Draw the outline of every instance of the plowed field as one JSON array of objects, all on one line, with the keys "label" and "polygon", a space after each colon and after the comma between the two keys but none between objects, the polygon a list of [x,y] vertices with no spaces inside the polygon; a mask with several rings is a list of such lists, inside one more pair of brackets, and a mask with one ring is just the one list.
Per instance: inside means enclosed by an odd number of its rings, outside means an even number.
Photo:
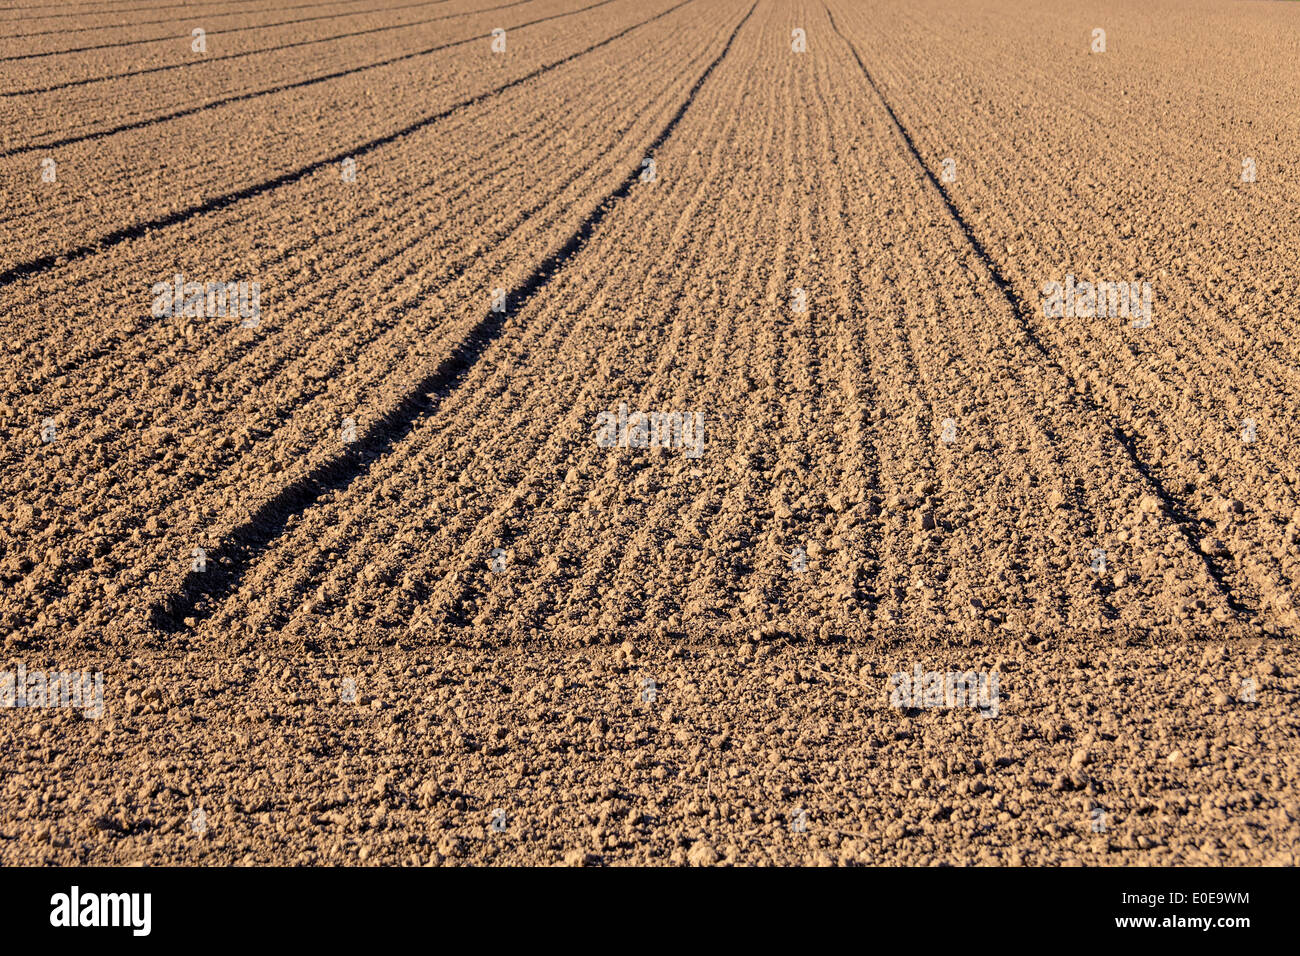
[{"label": "plowed field", "polygon": [[[0,669],[0,863],[613,864],[1268,864],[1300,862],[1300,455],[1300,344],[1296,339],[1300,5],[1285,2],[982,0],[390,0],[166,3],[101,0],[0,9]],[[103,703],[55,698],[53,673],[97,674]]]}]

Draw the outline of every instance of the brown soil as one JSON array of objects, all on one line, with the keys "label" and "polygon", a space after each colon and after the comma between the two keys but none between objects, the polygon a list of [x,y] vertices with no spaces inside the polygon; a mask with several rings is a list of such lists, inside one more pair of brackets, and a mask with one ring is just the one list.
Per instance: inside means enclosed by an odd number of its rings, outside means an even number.
[{"label": "brown soil", "polygon": [[[0,863],[460,863],[1249,864],[1297,862],[1300,590],[1300,352],[1293,319],[1299,138],[1294,4],[1160,1],[1151,4],[909,0],[568,0],[298,3],[114,10],[109,3],[0,10],[0,324],[0,670],[103,670],[104,710],[0,708]],[[1148,327],[1124,317],[1045,316],[1043,283],[1150,282],[1155,309]],[[619,409],[702,415],[703,448],[603,447],[598,422]],[[154,315],[154,285],[193,281],[259,283],[260,316]],[[895,699],[894,684],[913,671],[997,675],[995,710]]]}]

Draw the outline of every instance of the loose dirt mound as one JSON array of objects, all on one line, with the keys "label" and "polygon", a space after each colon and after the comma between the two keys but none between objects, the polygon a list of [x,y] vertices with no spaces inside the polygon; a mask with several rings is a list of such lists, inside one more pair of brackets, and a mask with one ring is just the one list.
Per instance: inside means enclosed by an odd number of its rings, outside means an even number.
[{"label": "loose dirt mound", "polygon": [[[1,708],[0,862],[1295,863],[1299,499],[1294,455],[1300,352],[1284,301],[1294,285],[1296,123],[1295,10],[1284,4],[1121,5],[753,0],[370,1],[280,6],[26,8],[0,13],[1,314],[7,347],[0,358],[0,620],[12,709]],[[40,707],[51,672],[102,672],[103,705]]]}]

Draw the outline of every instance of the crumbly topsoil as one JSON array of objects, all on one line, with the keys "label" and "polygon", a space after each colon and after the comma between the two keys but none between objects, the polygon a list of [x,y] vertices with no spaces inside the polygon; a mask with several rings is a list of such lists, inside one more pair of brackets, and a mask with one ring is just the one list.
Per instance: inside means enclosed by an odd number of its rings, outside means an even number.
[{"label": "crumbly topsoil", "polygon": [[[1290,299],[1297,285],[1295,12],[1286,4],[897,0],[539,0],[448,3],[231,10],[102,12],[22,7],[0,14],[0,671],[102,671],[105,712],[0,706],[0,862],[1293,864],[1300,815],[1294,639],[1300,631],[1300,351]],[[1045,289],[1069,282],[1149,284],[1153,314],[1050,313]],[[155,306],[179,282],[258,284],[256,315]],[[894,699],[917,671],[944,685],[940,698]],[[981,708],[946,692],[951,674],[993,693]],[[656,416],[655,442],[637,440],[640,413]]]}]

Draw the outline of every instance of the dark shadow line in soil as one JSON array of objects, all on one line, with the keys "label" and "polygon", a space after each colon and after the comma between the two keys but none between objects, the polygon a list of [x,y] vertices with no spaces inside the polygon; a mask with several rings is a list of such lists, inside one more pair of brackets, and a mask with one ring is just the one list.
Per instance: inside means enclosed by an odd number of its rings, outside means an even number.
[{"label": "dark shadow line in soil", "polygon": [[1020,298],[1010,281],[1006,279],[995,259],[989,254],[938,179],[922,157],[910,133],[899,118],[860,56],[856,46],[838,27],[828,7],[824,6],[832,27],[845,43],[904,141],[913,158],[943,202],[948,212],[1010,307],[1021,329],[1037,352],[1061,374],[1084,408],[1106,420],[1123,451],[1163,505],[1164,511],[1187,542],[1193,554],[1198,555],[1217,590],[1235,614],[1248,620],[1253,611],[1231,590],[1221,563],[1202,551],[1196,530],[1200,521],[1191,516],[1186,506],[1164,484],[1141,457],[1136,437],[1115,421],[1078,387],[1076,380],[1055,357],[1027,320],[1031,311]]},{"label": "dark shadow line in soil", "polygon": [[[349,157],[356,158],[429,126],[461,110],[520,85],[604,46],[640,27],[669,14],[694,0],[682,0],[682,2],[646,20],[633,25],[593,45],[530,72],[501,86],[482,92],[414,122],[403,128],[277,176],[233,192],[214,197],[162,217],[116,230],[75,249],[50,254],[15,265],[0,274],[0,289],[13,282],[47,270],[56,265],[65,265],[129,240],[142,238],[155,229],[165,228],[299,181],[316,172]],[[614,0],[601,0],[604,4]]]},{"label": "dark shadow line in soil", "polygon": [[[406,437],[420,420],[433,413],[504,329],[507,312],[488,312],[438,367],[411,388],[398,404],[339,455],[319,465],[261,505],[251,517],[233,531],[222,545],[208,556],[207,570],[188,572],[177,592],[153,605],[147,614],[151,625],[168,633],[186,628],[185,619],[207,617],[218,602],[232,594],[249,565],[285,531],[290,520],[302,514],[326,494],[344,489],[369,471],[371,465]],[[517,312],[522,310],[586,244],[592,233],[641,178],[640,165],[599,202],[562,246],[549,253],[524,282],[508,293],[507,304]],[[730,50],[734,40],[757,6],[757,0],[734,29],[722,50],[695,82],[678,109],[647,149],[656,150],[676,128],[705,81]]]}]

